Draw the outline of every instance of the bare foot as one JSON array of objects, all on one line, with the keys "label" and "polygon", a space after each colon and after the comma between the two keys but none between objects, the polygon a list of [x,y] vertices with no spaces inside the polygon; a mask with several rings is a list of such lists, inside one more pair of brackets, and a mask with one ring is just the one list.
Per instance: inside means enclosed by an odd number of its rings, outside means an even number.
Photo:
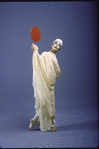
[{"label": "bare foot", "polygon": [[52,127],[51,130],[52,131],[54,132],[58,130],[54,127]]},{"label": "bare foot", "polygon": [[32,120],[30,120],[29,130],[32,130],[33,132],[33,127]]}]

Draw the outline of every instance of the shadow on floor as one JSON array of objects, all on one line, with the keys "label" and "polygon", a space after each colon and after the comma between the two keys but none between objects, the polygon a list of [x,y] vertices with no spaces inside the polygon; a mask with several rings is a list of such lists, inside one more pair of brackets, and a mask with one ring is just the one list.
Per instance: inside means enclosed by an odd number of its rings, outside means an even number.
[{"label": "shadow on floor", "polygon": [[75,130],[79,130],[84,129],[91,130],[95,129],[93,130],[98,129],[98,122],[84,122],[82,123],[76,123],[68,125],[61,126],[57,126],[57,130],[60,131],[64,131]]},{"label": "shadow on floor", "polygon": [[[6,120],[0,124],[0,125],[2,129],[0,129],[1,133],[2,132],[6,130],[11,132],[18,131],[26,131],[30,130],[27,128],[29,128],[30,118],[26,116],[17,116],[13,117],[9,118],[11,119],[7,118],[9,119],[6,118]],[[98,122],[92,121],[91,122],[87,122],[77,123],[66,125],[61,126],[57,126],[57,130],[59,131],[63,131],[76,130],[81,130],[85,129],[90,130],[97,130],[98,128]],[[36,131],[41,130],[37,127],[35,125],[33,130]]]}]

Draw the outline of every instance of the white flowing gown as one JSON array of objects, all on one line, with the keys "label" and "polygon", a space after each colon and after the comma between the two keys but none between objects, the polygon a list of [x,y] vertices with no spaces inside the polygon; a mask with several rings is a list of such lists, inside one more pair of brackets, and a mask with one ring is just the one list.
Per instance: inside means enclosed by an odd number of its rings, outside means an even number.
[{"label": "white flowing gown", "polygon": [[55,117],[55,102],[54,89],[54,85],[56,81],[60,76],[61,73],[60,68],[58,64],[58,62],[55,54],[50,51],[48,52],[44,52],[40,55],[38,52],[38,50],[34,50],[33,53],[32,61],[33,71],[33,85],[34,89],[35,105],[36,110],[38,117],[39,115],[40,125],[40,130],[43,131],[47,131],[51,129],[52,121],[51,119]]}]

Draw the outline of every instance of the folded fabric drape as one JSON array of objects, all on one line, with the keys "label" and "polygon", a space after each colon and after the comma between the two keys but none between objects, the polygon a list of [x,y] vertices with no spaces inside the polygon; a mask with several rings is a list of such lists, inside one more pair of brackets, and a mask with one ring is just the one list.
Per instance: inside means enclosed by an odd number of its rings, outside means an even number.
[{"label": "folded fabric drape", "polygon": [[54,85],[56,81],[59,77],[61,73],[60,68],[58,64],[58,62],[55,54],[50,51],[48,52],[43,52],[41,55],[39,54],[37,49],[33,51],[32,61],[33,71],[33,84],[32,84],[34,88],[35,105],[36,111],[39,117],[40,121],[40,127],[41,131],[47,131],[51,129],[51,118],[54,118],[55,116],[55,100],[54,89]]}]

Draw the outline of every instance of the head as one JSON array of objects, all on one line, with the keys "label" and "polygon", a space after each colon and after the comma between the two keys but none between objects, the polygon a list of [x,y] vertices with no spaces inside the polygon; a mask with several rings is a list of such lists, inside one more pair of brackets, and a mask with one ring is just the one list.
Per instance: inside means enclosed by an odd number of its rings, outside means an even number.
[{"label": "head", "polygon": [[54,53],[55,55],[56,53],[56,52],[60,50],[63,44],[62,40],[61,39],[57,39],[53,41],[51,47],[50,51]]}]

